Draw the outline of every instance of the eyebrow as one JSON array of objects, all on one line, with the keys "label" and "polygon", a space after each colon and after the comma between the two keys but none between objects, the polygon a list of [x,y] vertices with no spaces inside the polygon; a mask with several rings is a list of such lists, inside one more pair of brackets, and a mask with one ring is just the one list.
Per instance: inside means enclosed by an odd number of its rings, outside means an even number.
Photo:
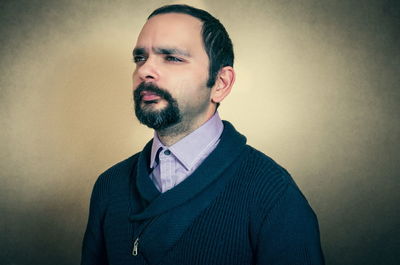
[{"label": "eyebrow", "polygon": [[[171,55],[181,55],[187,57],[191,57],[190,53],[187,51],[182,49],[174,48],[163,48],[159,47],[161,48],[153,48],[153,50],[156,54]],[[145,48],[138,47],[133,50],[133,56],[142,55],[148,54]]]},{"label": "eyebrow", "polygon": [[133,53],[132,51],[133,56],[142,55],[146,54],[146,50],[143,48],[134,48]]}]

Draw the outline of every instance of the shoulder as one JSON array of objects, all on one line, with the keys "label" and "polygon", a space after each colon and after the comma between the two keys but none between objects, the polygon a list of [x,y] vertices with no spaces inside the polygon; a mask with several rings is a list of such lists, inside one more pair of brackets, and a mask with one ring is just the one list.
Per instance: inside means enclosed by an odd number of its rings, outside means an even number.
[{"label": "shoulder", "polygon": [[248,145],[248,151],[243,162],[243,167],[247,169],[240,174],[241,182],[246,186],[247,190],[251,190],[251,202],[250,211],[255,227],[260,227],[264,221],[268,217],[267,222],[272,223],[290,222],[291,220],[295,220],[300,223],[307,222],[314,225],[316,218],[314,213],[307,200],[287,170],[280,165],[271,158],[263,153]]},{"label": "shoulder", "polygon": [[298,195],[302,197],[301,193],[289,172],[270,157],[258,150],[246,144],[246,151],[244,156],[242,156],[239,168],[237,181],[248,190],[251,190],[251,203],[258,209],[263,208],[263,212],[268,211],[286,194],[289,189],[293,189],[298,191]]},{"label": "shoulder", "polygon": [[264,181],[274,181],[289,184],[293,183],[293,180],[290,175],[288,171],[267,155],[258,150],[251,146],[246,145],[247,153],[246,151],[245,155],[242,160],[242,166],[246,169],[247,173],[252,173],[250,174],[255,180]]}]

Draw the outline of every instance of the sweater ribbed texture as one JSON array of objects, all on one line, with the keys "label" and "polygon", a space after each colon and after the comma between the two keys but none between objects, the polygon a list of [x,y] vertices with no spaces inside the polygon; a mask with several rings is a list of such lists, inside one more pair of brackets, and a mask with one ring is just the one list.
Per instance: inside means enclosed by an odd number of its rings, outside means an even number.
[{"label": "sweater ribbed texture", "polygon": [[[101,175],[96,182],[92,193],[88,224],[84,239],[81,265],[97,264],[122,265],[132,264],[165,265],[202,265],[291,264],[324,264],[320,243],[317,219],[311,208],[288,173],[267,156],[245,144],[245,137],[239,134],[228,122],[224,122],[224,131],[218,146],[195,172],[179,185],[163,194],[159,193],[148,177],[148,159],[151,146],[151,142],[147,144],[143,151],[114,166]],[[139,237],[138,256],[132,256],[133,242]]]}]

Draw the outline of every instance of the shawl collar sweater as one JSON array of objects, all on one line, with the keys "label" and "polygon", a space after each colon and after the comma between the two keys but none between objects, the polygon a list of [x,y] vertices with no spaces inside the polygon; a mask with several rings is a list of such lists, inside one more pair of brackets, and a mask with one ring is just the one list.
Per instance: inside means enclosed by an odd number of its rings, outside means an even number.
[{"label": "shawl collar sweater", "polygon": [[323,264],[322,252],[320,247],[318,225],[315,214],[287,172],[268,157],[246,144],[246,138],[237,132],[230,123],[224,121],[224,129],[217,147],[189,177],[172,189],[164,193],[160,193],[149,177],[149,163],[152,141],[148,143],[141,152],[119,163],[100,175],[95,184],[92,195],[88,223],[84,238],[81,265],[98,264],[120,265],[135,264],[191,265],[200,264],[206,265],[285,264]]}]

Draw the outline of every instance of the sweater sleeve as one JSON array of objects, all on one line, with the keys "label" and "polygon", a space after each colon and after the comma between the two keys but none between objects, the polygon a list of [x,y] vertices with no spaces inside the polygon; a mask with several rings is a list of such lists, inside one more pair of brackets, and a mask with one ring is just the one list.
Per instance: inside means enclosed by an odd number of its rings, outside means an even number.
[{"label": "sweater sleeve", "polygon": [[86,230],[83,241],[81,261],[81,265],[108,265],[107,259],[103,231],[103,223],[105,212],[105,191],[104,186],[101,182],[101,175],[96,182],[93,189],[90,201],[90,205],[88,222]]},{"label": "sweater sleeve", "polygon": [[282,195],[273,207],[264,218],[258,237],[257,252],[256,260],[258,265],[270,264],[277,265],[319,265],[324,264],[324,260],[321,248],[318,224],[317,219],[313,211],[304,197],[295,185],[290,184]]}]

